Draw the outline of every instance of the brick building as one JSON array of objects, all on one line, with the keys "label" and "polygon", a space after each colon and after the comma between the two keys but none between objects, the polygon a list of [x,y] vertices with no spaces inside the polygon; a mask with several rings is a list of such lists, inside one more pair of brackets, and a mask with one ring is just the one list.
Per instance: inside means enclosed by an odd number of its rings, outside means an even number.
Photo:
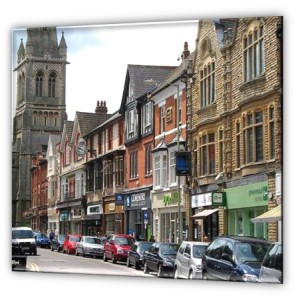
[{"label": "brick building", "polygon": [[250,18],[206,20],[199,21],[199,27],[194,62],[195,83],[192,89],[192,120],[188,147],[192,151],[195,162],[194,164],[191,190],[190,229],[193,239],[199,239],[205,234],[211,238],[219,234],[251,235],[272,240],[280,239],[281,223],[252,223],[251,219],[274,207],[282,202],[281,178],[282,170],[282,142],[281,43],[279,32],[282,21],[281,17]]}]

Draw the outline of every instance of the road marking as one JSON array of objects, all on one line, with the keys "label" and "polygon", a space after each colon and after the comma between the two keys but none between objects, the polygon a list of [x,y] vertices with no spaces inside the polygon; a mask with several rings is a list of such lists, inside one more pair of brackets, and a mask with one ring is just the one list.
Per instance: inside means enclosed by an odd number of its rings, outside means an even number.
[{"label": "road marking", "polygon": [[29,263],[28,262],[27,267],[29,270],[30,271],[35,272],[39,272],[40,270],[38,266],[34,263]]}]

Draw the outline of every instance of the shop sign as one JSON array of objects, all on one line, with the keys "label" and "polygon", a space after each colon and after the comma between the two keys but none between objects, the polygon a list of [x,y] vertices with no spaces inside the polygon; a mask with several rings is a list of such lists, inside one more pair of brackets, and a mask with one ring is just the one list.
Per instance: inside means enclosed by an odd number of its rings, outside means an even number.
[{"label": "shop sign", "polygon": [[210,192],[211,193],[206,193],[194,195],[193,194],[191,198],[192,202],[192,208],[195,208],[204,206],[208,206],[212,205],[212,193]]},{"label": "shop sign", "polygon": [[133,194],[131,195],[131,199],[130,206],[133,207],[144,207],[146,203],[145,201],[146,197],[145,198],[146,194],[144,193],[139,193],[137,194]]},{"label": "shop sign", "polygon": [[124,204],[124,195],[122,194],[115,194],[115,204],[118,206],[123,206]]},{"label": "shop sign", "polygon": [[164,206],[175,205],[179,204],[178,203],[178,191],[174,191],[170,194],[172,195],[165,195],[163,196],[163,200]]},{"label": "shop sign", "polygon": [[87,207],[87,215],[102,214],[103,212],[101,203],[100,205],[92,205]]},{"label": "shop sign", "polygon": [[226,206],[226,201],[225,192],[212,192],[212,205],[215,206]]},{"label": "shop sign", "polygon": [[109,211],[114,211],[115,209],[115,203],[111,203],[108,205]]},{"label": "shop sign", "polygon": [[69,218],[69,212],[67,211],[63,211],[61,212],[60,213],[60,221],[67,221]]}]

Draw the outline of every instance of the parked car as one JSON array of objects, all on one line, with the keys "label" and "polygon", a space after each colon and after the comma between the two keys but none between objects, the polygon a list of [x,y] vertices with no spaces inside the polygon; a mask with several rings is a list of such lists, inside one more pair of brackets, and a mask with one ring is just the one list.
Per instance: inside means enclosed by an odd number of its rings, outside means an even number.
[{"label": "parked car", "polygon": [[150,247],[148,251],[145,251],[143,258],[144,264],[144,273],[147,273],[151,271],[156,272],[158,277],[174,277],[174,264],[177,253],[180,245],[175,243],[155,242]]},{"label": "parked car", "polygon": [[15,255],[18,253],[24,253],[24,254],[28,253],[33,255],[37,255],[37,250],[36,241],[34,237],[34,233],[31,227],[12,227],[12,254]]},{"label": "parked car", "polygon": [[87,256],[99,257],[103,257],[104,243],[104,239],[98,237],[92,236],[82,236],[80,240],[77,244],[77,245],[75,253],[76,255]]},{"label": "parked car", "polygon": [[262,263],[260,271],[259,281],[265,283],[283,283],[283,261],[282,244],[279,242],[274,242],[276,243],[272,243],[267,252],[262,262]]},{"label": "parked car", "polygon": [[128,254],[128,250],[129,251],[131,246],[135,241],[134,237],[131,236],[126,234],[113,234],[109,236],[108,235],[107,239],[104,244],[104,252],[103,259],[105,262],[109,260],[110,259],[113,263],[117,263],[117,261],[124,261],[126,262]]},{"label": "parked car", "polygon": [[134,266],[135,269],[137,270],[141,269],[142,266],[143,268],[143,255],[145,251],[149,250],[150,246],[154,243],[153,242],[143,241],[135,241],[131,246],[131,247],[128,253],[127,260],[127,267]]},{"label": "parked car", "polygon": [[63,253],[74,254],[75,254],[76,246],[77,248],[77,243],[80,241],[81,235],[77,234],[67,234],[63,243]]},{"label": "parked car", "polygon": [[63,244],[66,237],[66,235],[64,234],[59,234],[57,235],[52,239],[51,248],[52,251],[57,250],[55,251],[59,252],[63,250]]},{"label": "parked car", "polygon": [[42,248],[50,248],[51,246],[51,240],[44,234],[40,232],[34,231],[34,236],[36,241],[36,245]]},{"label": "parked car", "polygon": [[209,243],[205,242],[187,241],[183,241],[177,253],[175,261],[174,272],[174,279],[180,278],[191,279],[202,279],[202,256],[206,249]]},{"label": "parked car", "polygon": [[258,282],[260,271],[262,261],[271,243],[265,240],[251,237],[229,236],[218,236],[209,244],[202,258],[202,275],[203,279],[251,282]]}]

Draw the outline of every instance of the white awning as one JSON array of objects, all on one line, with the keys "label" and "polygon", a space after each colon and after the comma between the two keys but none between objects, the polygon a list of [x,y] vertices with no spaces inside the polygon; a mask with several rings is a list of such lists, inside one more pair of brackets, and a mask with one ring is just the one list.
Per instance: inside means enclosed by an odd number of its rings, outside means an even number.
[{"label": "white awning", "polygon": [[281,220],[282,213],[281,212],[281,205],[279,205],[274,208],[264,213],[257,217],[251,219],[251,220],[253,223],[266,222],[276,222]]},{"label": "white awning", "polygon": [[205,210],[204,210],[192,216],[192,218],[204,218],[218,211],[220,209],[207,209]]}]

